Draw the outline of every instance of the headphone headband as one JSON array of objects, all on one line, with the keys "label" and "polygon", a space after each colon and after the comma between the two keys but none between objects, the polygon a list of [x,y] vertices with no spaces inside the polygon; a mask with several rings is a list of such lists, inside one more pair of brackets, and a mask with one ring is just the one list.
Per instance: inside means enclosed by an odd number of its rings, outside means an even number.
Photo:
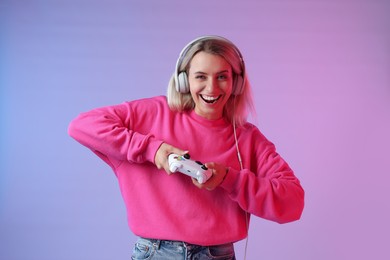
[{"label": "headphone headband", "polygon": [[233,95],[241,95],[244,88],[245,80],[245,64],[241,53],[239,49],[229,40],[223,37],[219,36],[209,35],[205,35],[207,36],[202,36],[195,39],[188,43],[182,50],[176,63],[174,76],[175,82],[176,90],[181,93],[189,93],[189,86],[187,73],[184,71],[179,71],[181,65],[184,58],[190,49],[197,43],[201,41],[212,40],[217,40],[222,41],[226,43],[234,50],[238,57],[240,61],[241,73],[236,75],[233,85]]}]

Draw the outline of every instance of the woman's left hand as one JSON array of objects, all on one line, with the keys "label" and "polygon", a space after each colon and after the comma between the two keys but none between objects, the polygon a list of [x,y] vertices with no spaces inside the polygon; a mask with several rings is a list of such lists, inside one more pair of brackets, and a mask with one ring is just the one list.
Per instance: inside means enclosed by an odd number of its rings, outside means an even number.
[{"label": "woman's left hand", "polygon": [[210,162],[205,164],[205,166],[209,169],[207,170],[212,172],[212,175],[209,180],[202,184],[200,184],[197,180],[193,178],[192,180],[195,186],[199,188],[204,188],[208,190],[213,190],[221,184],[225,177],[229,169],[225,166],[217,163],[211,162]]}]

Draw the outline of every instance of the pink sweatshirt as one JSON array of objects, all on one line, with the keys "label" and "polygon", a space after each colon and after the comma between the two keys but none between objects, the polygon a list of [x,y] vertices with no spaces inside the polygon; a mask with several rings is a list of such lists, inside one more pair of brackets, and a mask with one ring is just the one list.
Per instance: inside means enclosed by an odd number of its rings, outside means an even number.
[{"label": "pink sweatshirt", "polygon": [[[97,109],[79,115],[69,126],[69,133],[73,138],[93,151],[110,165],[117,177],[126,207],[130,229],[138,236],[157,239],[175,240],[202,245],[214,245],[237,241],[247,237],[246,212],[273,221],[284,223],[299,219],[304,206],[304,192],[299,182],[288,165],[277,153],[273,144],[266,139],[254,125],[248,123],[236,129],[244,170],[240,170],[236,150],[232,125],[223,119],[211,121],[197,115],[194,111],[179,113],[170,110],[165,97],[155,97]],[[154,165],[154,157],[162,141],[191,153],[191,158],[203,162],[215,162],[224,164],[230,168],[222,184],[212,191],[200,189],[193,185],[190,177],[180,173],[168,174]]]}]

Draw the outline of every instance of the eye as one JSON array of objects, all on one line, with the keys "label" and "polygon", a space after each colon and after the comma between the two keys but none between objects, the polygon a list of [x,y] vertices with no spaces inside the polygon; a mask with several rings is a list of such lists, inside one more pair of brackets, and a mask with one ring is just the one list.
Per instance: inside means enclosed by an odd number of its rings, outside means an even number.
[{"label": "eye", "polygon": [[217,80],[224,80],[228,79],[228,75],[224,74],[220,74],[220,76],[219,74],[217,78],[219,79]]},{"label": "eye", "polygon": [[206,78],[204,75],[196,75],[195,78],[197,79],[201,79],[202,80]]}]

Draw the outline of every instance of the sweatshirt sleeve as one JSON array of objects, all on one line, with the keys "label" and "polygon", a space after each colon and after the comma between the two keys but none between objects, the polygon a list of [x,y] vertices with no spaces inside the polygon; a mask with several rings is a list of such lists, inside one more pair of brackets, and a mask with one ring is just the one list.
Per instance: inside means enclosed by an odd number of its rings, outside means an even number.
[{"label": "sweatshirt sleeve", "polygon": [[221,186],[224,189],[229,193],[230,198],[238,203],[242,209],[250,213],[263,218],[280,223],[286,223],[300,219],[304,206],[304,191],[290,167],[276,151],[275,146],[270,142],[266,140],[262,140],[255,145],[254,151],[251,156],[251,169],[238,170],[230,168]]},{"label": "sweatshirt sleeve", "polygon": [[158,140],[151,134],[146,132],[140,133],[134,129],[137,122],[138,117],[132,110],[130,103],[123,103],[123,104],[95,109],[88,112],[82,113],[73,120],[70,124],[68,130],[69,135],[83,145],[90,149],[101,157],[105,157],[112,158],[119,161],[127,161],[137,163],[142,163],[148,161],[154,163],[154,156],[162,141]]}]

